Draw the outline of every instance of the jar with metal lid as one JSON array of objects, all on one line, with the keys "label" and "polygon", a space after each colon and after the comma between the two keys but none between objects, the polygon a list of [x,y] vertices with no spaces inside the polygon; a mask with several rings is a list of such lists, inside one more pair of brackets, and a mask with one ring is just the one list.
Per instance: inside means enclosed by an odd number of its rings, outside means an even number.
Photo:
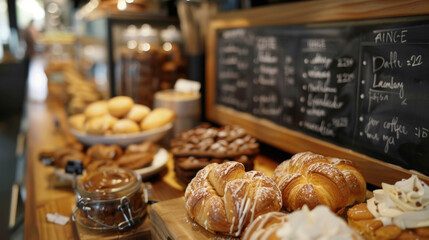
[{"label": "jar with metal lid", "polygon": [[136,225],[141,222],[146,215],[147,211],[144,190],[140,175],[135,174],[132,170],[117,168],[106,169],[83,176],[79,181],[77,187],[77,205],[72,216],[72,220],[89,229],[94,230],[105,231],[122,230]]}]

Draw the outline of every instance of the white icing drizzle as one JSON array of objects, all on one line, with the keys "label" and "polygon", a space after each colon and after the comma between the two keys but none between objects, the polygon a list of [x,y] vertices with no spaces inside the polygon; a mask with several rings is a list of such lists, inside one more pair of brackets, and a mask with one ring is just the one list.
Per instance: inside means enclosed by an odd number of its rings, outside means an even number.
[{"label": "white icing drizzle", "polygon": [[232,234],[234,225],[236,224],[234,224],[235,222],[235,216],[233,216],[230,228],[230,232],[228,233]]},{"label": "white icing drizzle", "polygon": [[253,199],[254,199],[253,204],[251,211],[252,215],[251,216],[250,222],[252,222],[254,218],[256,203],[257,203],[257,199],[259,199],[259,194],[261,187],[262,181],[259,179],[257,187],[256,194]]},{"label": "white icing drizzle", "polygon": [[303,175],[298,173],[291,174],[287,173],[287,175],[283,178],[281,178],[279,183],[277,184],[282,188],[284,188],[289,182],[297,177],[299,177]]},{"label": "white icing drizzle", "polygon": [[285,223],[276,226],[276,236],[281,239],[298,239],[317,240],[337,239],[346,240],[361,239],[358,234],[347,225],[345,221],[331,212],[327,206],[321,205],[317,206],[311,212],[305,204],[302,209],[294,212],[286,216],[287,220]]},{"label": "white icing drizzle", "polygon": [[336,165],[340,164],[341,163],[346,161],[343,159],[335,158],[331,158],[329,159],[331,164]]},{"label": "white icing drizzle", "polygon": [[237,162],[229,162],[225,163],[230,165],[224,170],[225,171],[221,174],[224,175],[228,174],[229,171],[237,165],[240,163]]},{"label": "white icing drizzle", "polygon": [[[200,216],[201,212],[192,213],[191,209],[198,205],[208,209],[206,205],[210,204],[210,211],[207,211],[207,214],[216,214],[220,211],[228,211],[227,221],[230,221],[229,232],[232,235],[239,236],[248,222],[251,222],[257,215],[256,206],[259,201],[270,201],[277,205],[280,211],[281,203],[281,195],[280,191],[274,182],[260,172],[256,171],[251,171],[247,172],[240,178],[232,180],[226,183],[224,189],[224,193],[229,193],[222,196],[216,190],[210,181],[214,181],[209,177],[211,171],[217,171],[210,177],[222,178],[230,173],[240,163],[236,162],[228,162],[222,167],[218,166],[222,164],[211,164],[199,171],[197,175],[188,186],[185,192],[186,207],[191,218],[202,224],[205,229],[211,230],[212,219]],[[226,200],[232,201],[233,207],[230,209],[225,209],[220,206],[225,206]],[[204,200],[212,196],[216,201],[208,200]],[[255,189],[249,192],[248,187]],[[243,165],[242,170],[245,170]],[[197,216],[192,216],[193,213]]]},{"label": "white icing drizzle", "polygon": [[[265,240],[274,232],[278,229],[274,226],[280,224],[281,224],[287,221],[286,216],[286,214],[278,212],[270,212],[260,216],[248,226],[248,230],[247,228],[244,235],[243,234],[243,239],[254,240]],[[274,219],[278,220],[279,223],[267,227],[266,229],[266,225],[270,220]]]},{"label": "white icing drizzle", "polygon": [[247,216],[250,206],[250,200],[251,199],[247,198],[247,191],[242,201],[238,214],[239,218],[238,229],[236,233],[234,234],[237,236],[239,236],[242,230],[244,224],[244,220]]}]

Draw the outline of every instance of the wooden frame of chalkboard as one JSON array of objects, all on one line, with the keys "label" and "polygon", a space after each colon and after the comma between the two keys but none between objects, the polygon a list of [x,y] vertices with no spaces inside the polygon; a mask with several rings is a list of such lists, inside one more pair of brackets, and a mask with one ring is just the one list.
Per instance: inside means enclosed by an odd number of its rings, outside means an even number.
[{"label": "wooden frame of chalkboard", "polygon": [[[206,118],[216,123],[240,125],[261,141],[293,154],[302,151],[311,151],[331,156],[353,160],[364,175],[368,183],[379,186],[384,182],[392,183],[415,174],[428,183],[429,178],[420,172],[428,173],[428,117],[425,108],[429,98],[427,78],[423,80],[429,73],[425,57],[429,44],[429,6],[425,0],[382,1],[370,0],[351,0],[347,1],[324,0],[291,3],[218,14],[210,22],[207,35],[206,84]],[[410,169],[402,159],[417,158]],[[398,80],[405,75],[411,75],[412,80]],[[406,54],[406,59],[398,57]]]}]

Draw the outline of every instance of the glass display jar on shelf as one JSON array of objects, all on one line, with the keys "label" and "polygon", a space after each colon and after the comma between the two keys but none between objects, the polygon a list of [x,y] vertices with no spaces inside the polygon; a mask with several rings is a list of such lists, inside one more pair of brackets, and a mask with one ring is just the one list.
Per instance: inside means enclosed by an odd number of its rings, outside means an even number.
[{"label": "glass display jar on shelf", "polygon": [[132,92],[130,96],[134,99],[136,103],[142,104],[151,107],[153,106],[154,93],[159,90],[159,65],[160,51],[158,31],[150,26],[149,24],[143,24],[138,35],[138,44],[133,58],[133,62],[131,72],[132,86]]},{"label": "glass display jar on shelf", "polygon": [[160,82],[160,89],[172,89],[177,79],[182,78],[186,78],[187,64],[182,50],[183,48],[181,33],[174,25],[170,25],[165,29],[161,31],[161,40],[162,42],[161,55]]},{"label": "glass display jar on shelf", "polygon": [[138,32],[138,28],[134,25],[129,25],[125,31],[123,37],[123,43],[120,47],[117,68],[117,77],[118,81],[116,92],[117,90],[118,95],[126,95],[131,96],[132,92],[131,93],[132,86],[131,73],[133,61],[134,56],[138,46],[138,40],[137,42]]}]

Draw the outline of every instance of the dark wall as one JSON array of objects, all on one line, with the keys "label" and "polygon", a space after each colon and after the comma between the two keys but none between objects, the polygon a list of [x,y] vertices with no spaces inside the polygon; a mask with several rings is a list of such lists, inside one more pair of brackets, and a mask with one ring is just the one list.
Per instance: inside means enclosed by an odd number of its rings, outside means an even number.
[{"label": "dark wall", "polygon": [[4,63],[0,64],[0,115],[8,115],[16,113],[21,113],[23,107],[26,91],[26,81],[28,69],[28,64],[24,61],[18,61],[13,63]]},{"label": "dark wall", "polygon": [[16,1],[14,0],[7,0],[8,10],[9,18],[9,22],[10,28],[14,28],[16,29],[18,28],[17,23],[16,6]]}]

